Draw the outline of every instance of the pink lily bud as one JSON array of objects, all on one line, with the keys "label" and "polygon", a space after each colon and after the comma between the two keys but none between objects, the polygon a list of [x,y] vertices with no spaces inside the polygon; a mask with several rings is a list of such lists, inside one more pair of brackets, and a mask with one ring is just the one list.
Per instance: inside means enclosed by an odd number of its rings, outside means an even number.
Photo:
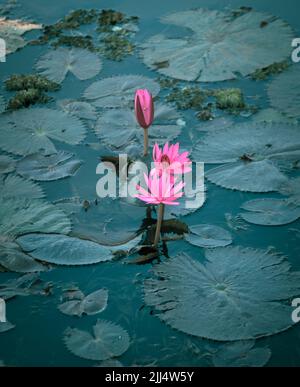
[{"label": "pink lily bud", "polygon": [[137,121],[142,128],[147,129],[152,124],[154,115],[154,108],[153,99],[151,93],[146,89],[138,89],[135,94],[135,112]]}]

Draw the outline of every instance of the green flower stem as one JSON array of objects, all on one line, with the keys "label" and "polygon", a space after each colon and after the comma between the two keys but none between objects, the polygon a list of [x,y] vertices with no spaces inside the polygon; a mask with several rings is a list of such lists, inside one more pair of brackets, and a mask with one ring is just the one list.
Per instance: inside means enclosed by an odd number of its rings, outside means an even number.
[{"label": "green flower stem", "polygon": [[155,235],[154,242],[154,247],[157,247],[160,237],[161,227],[163,219],[164,213],[164,204],[162,203],[160,203],[158,207],[157,216],[157,222]]},{"label": "green flower stem", "polygon": [[144,129],[144,156],[147,156],[148,154],[148,129]]}]

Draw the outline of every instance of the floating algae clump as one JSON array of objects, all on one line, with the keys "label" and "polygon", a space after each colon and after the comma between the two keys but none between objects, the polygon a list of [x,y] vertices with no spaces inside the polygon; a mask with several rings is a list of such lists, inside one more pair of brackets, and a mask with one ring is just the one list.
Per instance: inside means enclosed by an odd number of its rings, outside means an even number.
[{"label": "floating algae clump", "polygon": [[18,75],[13,75],[5,81],[6,90],[11,91],[16,91],[15,96],[10,99],[8,103],[8,109],[14,110],[29,106],[38,103],[47,103],[52,99],[44,93],[47,91],[57,91],[60,87],[57,83],[50,81],[46,78],[42,76],[38,75],[30,74],[20,74]]},{"label": "floating algae clump", "polygon": [[51,97],[48,96],[39,90],[37,89],[30,89],[26,90],[21,90],[16,93],[14,97],[13,97],[9,100],[7,108],[10,110],[14,110],[19,109],[33,105],[37,103],[46,103],[50,101]]},{"label": "floating algae clump", "polygon": [[6,90],[11,91],[17,91],[29,89],[35,89],[43,91],[56,91],[61,87],[57,83],[53,82],[42,76],[33,74],[19,74],[17,75],[13,75],[5,81]]},{"label": "floating algae clump", "polygon": [[216,103],[218,108],[221,109],[229,109],[230,111],[234,111],[238,110],[245,109],[246,106],[244,100],[243,95],[240,89],[236,88],[231,88],[227,89],[223,89],[217,90],[212,94],[216,97]]},{"label": "floating algae clump", "polygon": [[177,88],[177,87],[172,90],[172,92],[167,96],[166,100],[169,102],[175,102],[178,109],[184,110],[189,109],[201,109],[203,103],[205,99],[205,94],[197,87],[191,87]]},{"label": "floating algae clump", "polygon": [[99,16],[98,21],[98,32],[108,32],[112,31],[113,27],[119,25],[127,23],[137,23],[138,21],[138,17],[136,16],[132,16],[128,17],[124,14],[120,12],[109,9],[110,10],[102,10]]},{"label": "floating algae clump", "polygon": [[54,48],[61,46],[73,47],[87,49],[93,52],[97,50],[93,43],[93,41],[92,37],[88,35],[84,36],[67,36],[63,35],[59,37],[57,41],[52,44]]},{"label": "floating algae clump", "polygon": [[31,43],[36,44],[43,44],[48,42],[53,39],[61,36],[64,29],[65,30],[69,30],[78,29],[81,25],[85,25],[90,24],[96,21],[98,14],[96,10],[94,9],[87,10],[83,9],[80,9],[73,11],[60,20],[56,23],[52,25],[46,25],[43,30],[43,36],[36,40]]},{"label": "floating algae clump", "polygon": [[124,57],[133,53],[135,47],[133,43],[131,43],[128,39],[124,37],[119,34],[110,34],[106,36],[100,41],[103,43],[103,48],[99,50],[104,54],[107,59],[119,61],[123,59]]},{"label": "floating algae clump", "polygon": [[271,75],[275,75],[280,73],[282,72],[289,67],[289,63],[288,61],[284,61],[282,62],[274,63],[264,68],[256,70],[251,76],[252,79],[255,80],[264,80]]}]

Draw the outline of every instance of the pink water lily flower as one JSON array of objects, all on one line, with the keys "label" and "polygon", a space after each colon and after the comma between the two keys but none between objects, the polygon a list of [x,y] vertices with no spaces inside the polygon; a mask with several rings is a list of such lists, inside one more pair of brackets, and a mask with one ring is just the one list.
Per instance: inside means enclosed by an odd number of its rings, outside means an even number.
[{"label": "pink water lily flower", "polygon": [[154,169],[149,173],[149,178],[145,173],[144,176],[145,180],[148,190],[147,190],[137,184],[137,188],[139,194],[134,196],[149,204],[155,204],[178,205],[179,203],[175,201],[184,195],[182,189],[185,184],[181,181],[176,184],[176,178],[168,173],[164,172],[160,174],[156,173]]},{"label": "pink water lily flower", "polygon": [[159,171],[165,171],[172,174],[179,174],[186,173],[191,171],[191,162],[188,156],[190,152],[184,152],[180,154],[179,149],[179,142],[174,145],[169,145],[167,142],[161,150],[157,143],[154,145],[153,152],[153,157],[155,169]]}]

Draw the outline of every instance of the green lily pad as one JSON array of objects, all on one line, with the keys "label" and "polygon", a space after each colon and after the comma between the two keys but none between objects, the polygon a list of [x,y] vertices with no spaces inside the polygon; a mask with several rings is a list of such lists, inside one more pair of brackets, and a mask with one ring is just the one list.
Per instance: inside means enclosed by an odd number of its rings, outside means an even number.
[{"label": "green lily pad", "polygon": [[0,174],[9,173],[15,170],[15,167],[16,163],[14,159],[9,156],[4,155],[0,155]]},{"label": "green lily pad", "polygon": [[233,247],[229,246],[205,250],[206,261],[202,263],[181,252],[178,256],[153,266],[153,277],[145,280],[144,286],[145,300],[146,304],[154,308],[158,317],[172,327],[187,334],[220,341],[231,341],[252,339],[279,333],[289,328],[294,324],[291,318],[292,308],[289,301],[292,296],[299,295],[300,286],[299,273],[290,271],[290,265],[283,256],[269,251],[259,250],[237,246]]},{"label": "green lily pad", "polygon": [[37,70],[44,76],[53,82],[62,83],[69,72],[70,72],[80,80],[86,80],[92,78],[98,74],[102,67],[102,63],[98,55],[85,49],[77,48],[67,49],[69,48],[58,48],[58,49],[50,51],[40,58],[36,65]]},{"label": "green lily pad", "polygon": [[232,238],[230,233],[226,230],[218,226],[206,224],[200,224],[194,225],[189,227],[189,233],[185,235],[185,239],[190,243],[197,246],[207,248],[221,247],[226,246],[232,243]]},{"label": "green lily pad", "polygon": [[265,347],[254,347],[256,341],[240,341],[233,343],[223,344],[219,347],[212,354],[212,362],[215,367],[262,367],[267,364],[271,356],[271,352],[269,348]]},{"label": "green lily pad", "polygon": [[94,121],[97,119],[97,115],[96,108],[91,104],[87,102],[72,100],[65,99],[57,102],[59,106],[64,112],[74,116],[81,119],[89,120]]},{"label": "green lily pad", "polygon": [[96,243],[87,240],[83,240],[76,238],[58,234],[28,234],[18,238],[16,241],[22,249],[36,259],[50,263],[61,265],[84,265],[97,263],[111,260],[113,256],[107,248]]},{"label": "green lily pad", "polygon": [[276,62],[280,62],[290,56],[290,43],[293,37],[292,28],[285,22],[268,14],[250,10],[239,15],[227,12],[203,9],[193,9],[195,10],[182,11],[169,14],[160,20],[164,23],[171,24],[189,29],[192,34],[183,37],[169,38],[162,34],[155,35],[141,45],[141,53],[143,60],[146,65],[164,75],[188,81],[210,82],[221,81],[237,78],[239,75],[246,76],[258,69],[264,68]]},{"label": "green lily pad", "polygon": [[38,153],[33,154],[25,157],[18,162],[17,168],[17,172],[24,177],[34,180],[41,181],[50,181],[64,178],[76,175],[75,174],[82,164],[82,161],[75,159],[71,159],[74,155],[71,153],[63,151],[59,151],[58,153],[51,155],[45,155]]},{"label": "green lily pad", "polygon": [[0,197],[3,199],[39,199],[45,196],[41,187],[35,183],[31,181],[22,178],[16,175],[7,175],[9,176],[0,178]]},{"label": "green lily pad", "polygon": [[288,160],[297,160],[300,156],[300,132],[298,126],[294,125],[276,123],[276,124],[261,122],[249,122],[242,124],[237,124],[229,128],[206,133],[201,141],[196,145],[192,154],[193,158],[197,161],[201,161],[208,164],[226,164],[215,168],[211,169],[206,173],[206,177],[214,183],[223,187],[237,190],[255,192],[267,192],[276,191],[287,181],[287,177],[280,171],[280,162]]},{"label": "green lily pad", "polygon": [[41,264],[28,255],[21,251],[19,247],[16,243],[7,241],[7,242],[0,243],[1,250],[0,255],[0,264],[6,269],[10,271],[22,273],[39,272],[48,270],[47,266]]},{"label": "green lily pad", "polygon": [[66,301],[58,306],[58,309],[63,313],[69,315],[73,315],[81,317],[82,314],[93,315],[103,312],[107,307],[108,295],[108,291],[105,289],[100,289],[86,296],[83,295],[75,300],[73,296],[71,300]]},{"label": "green lily pad", "polygon": [[0,116],[0,124],[1,128],[0,135],[0,145],[3,150],[19,155],[26,155],[38,152],[43,149],[46,154],[51,154],[56,153],[56,148],[51,140],[59,141],[73,145],[79,144],[85,138],[86,130],[82,122],[78,119],[60,111],[44,108],[28,108]]},{"label": "green lily pad", "polygon": [[279,111],[283,113],[288,117],[294,119],[299,119],[300,117],[299,109],[300,101],[300,93],[299,89],[300,85],[300,71],[299,66],[293,65],[286,71],[276,77],[270,84],[268,88],[268,95],[272,106]]},{"label": "green lily pad", "polygon": [[[142,148],[144,132],[137,122],[133,111],[129,109],[111,109],[103,112],[97,122],[94,129],[97,136],[104,144],[113,149],[118,149],[127,152],[127,150],[132,145],[136,145],[139,149]],[[178,137],[183,127],[181,122],[179,113],[173,108],[167,105],[157,104],[155,108],[154,119],[154,123],[148,130],[150,147],[156,142],[160,144],[173,140]]]},{"label": "green lily pad", "polygon": [[84,99],[92,100],[94,106],[102,108],[116,108],[132,106],[133,104],[135,92],[138,89],[148,89],[154,98],[160,91],[160,87],[158,83],[152,79],[143,76],[135,75],[126,75],[124,76],[117,76],[103,79],[92,84],[84,91]]},{"label": "green lily pad", "polygon": [[23,234],[36,232],[51,233],[69,233],[71,229],[70,221],[65,213],[54,205],[40,200],[10,199],[4,199],[0,197],[0,235],[11,239]]},{"label": "green lily pad", "polygon": [[121,355],[129,348],[130,340],[127,332],[120,326],[108,321],[101,320],[97,320],[96,324],[93,327],[93,334],[74,328],[67,328],[64,334],[64,342],[69,351],[75,355],[85,359],[96,360],[106,360]]},{"label": "green lily pad", "polygon": [[272,226],[277,226],[286,224],[296,221],[300,216],[300,207],[292,203],[285,199],[275,199],[269,198],[267,199],[259,199],[251,200],[243,204],[241,208],[249,212],[241,213],[240,216],[247,222],[259,225]]}]

